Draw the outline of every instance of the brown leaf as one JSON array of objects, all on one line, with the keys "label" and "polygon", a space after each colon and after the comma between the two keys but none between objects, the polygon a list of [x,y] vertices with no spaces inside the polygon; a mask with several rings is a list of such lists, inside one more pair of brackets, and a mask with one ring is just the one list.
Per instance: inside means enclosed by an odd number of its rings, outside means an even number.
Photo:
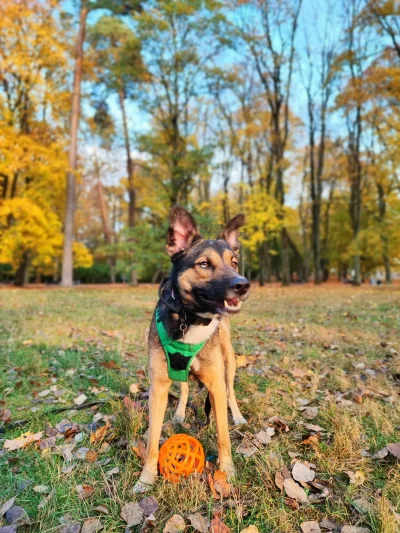
[{"label": "brown leaf", "polygon": [[60,531],[60,533],[80,533],[81,531],[81,524],[77,522],[72,522],[65,524]]},{"label": "brown leaf", "polygon": [[137,384],[135,383],[134,383],[130,385],[129,390],[130,394],[134,395],[140,392],[140,390]]},{"label": "brown leaf", "polygon": [[11,420],[11,411],[8,409],[0,409],[0,421],[7,423]]},{"label": "brown leaf", "polygon": [[87,396],[85,394],[81,394],[75,398],[74,398],[73,402],[74,400],[75,405],[79,406],[83,404],[87,399]]},{"label": "brown leaf", "polygon": [[236,366],[237,368],[241,368],[245,367],[250,364],[250,363],[245,355],[237,355],[236,358]]},{"label": "brown leaf", "polygon": [[275,476],[275,482],[278,488],[282,491],[283,491],[284,487],[284,481],[285,479],[289,479],[291,478],[291,474],[289,470],[285,467],[278,470],[276,471]]},{"label": "brown leaf", "polygon": [[92,510],[108,515],[109,514],[109,510],[108,507],[102,504],[99,505]]},{"label": "brown leaf", "polygon": [[27,446],[33,442],[40,440],[43,434],[43,431],[37,433],[33,433],[29,431],[14,439],[5,441],[3,448],[11,451],[23,448]]},{"label": "brown leaf", "polygon": [[79,493],[78,494],[79,499],[83,500],[88,499],[92,497],[94,493],[94,488],[89,485],[83,484],[85,485],[77,485],[75,490]]},{"label": "brown leaf", "polygon": [[371,533],[371,530],[366,527],[352,526],[343,526],[341,530],[340,529],[340,533]]},{"label": "brown leaf", "polygon": [[26,511],[23,507],[19,506],[12,506],[5,514],[6,520],[9,524],[18,526],[30,525],[30,519]]},{"label": "brown leaf", "polygon": [[315,424],[305,423],[304,426],[306,430],[313,432],[318,433],[323,431],[323,428],[318,425]]},{"label": "brown leaf", "polygon": [[151,496],[143,499],[139,502],[139,504],[144,513],[145,516],[149,516],[153,514],[157,511],[159,506],[157,501],[155,497]]},{"label": "brown leaf", "polygon": [[64,466],[62,469],[62,473],[64,474],[68,474],[72,472],[72,470],[76,467],[76,463],[73,463],[68,466]]},{"label": "brown leaf", "polygon": [[301,482],[305,482],[312,481],[315,477],[315,472],[299,461],[297,461],[293,466],[292,471],[292,475],[295,480]]},{"label": "brown leaf", "polygon": [[318,407],[307,407],[304,411],[303,413],[304,417],[310,420],[314,419],[318,414]]},{"label": "brown leaf", "polygon": [[294,499],[302,503],[304,503],[308,501],[307,495],[303,488],[294,481],[293,479],[288,478],[286,479],[285,479],[283,483],[286,493],[289,497]]},{"label": "brown leaf", "polygon": [[183,517],[178,514],[174,514],[167,522],[163,530],[163,533],[180,533],[184,531],[186,527]]},{"label": "brown leaf", "polygon": [[188,518],[194,530],[199,532],[200,533],[207,533],[208,531],[208,522],[207,518],[203,516],[199,513],[189,514]]},{"label": "brown leaf", "polygon": [[16,497],[15,495],[14,497],[13,497],[5,502],[0,508],[0,517],[4,515],[11,507],[13,507]]},{"label": "brown leaf", "polygon": [[91,517],[84,522],[81,531],[81,533],[95,533],[95,532],[100,530],[104,527],[98,517]]},{"label": "brown leaf", "polygon": [[389,452],[387,448],[388,447],[384,447],[373,455],[372,458],[378,459],[382,459],[386,457],[387,456]]},{"label": "brown leaf", "polygon": [[211,473],[209,473],[207,477],[210,488],[214,499],[220,499],[218,493],[217,493],[214,485],[214,481]]},{"label": "brown leaf", "polygon": [[259,529],[254,525],[250,525],[241,531],[241,533],[259,533]]},{"label": "brown leaf", "polygon": [[219,515],[216,515],[211,522],[211,533],[230,533],[230,530],[222,520]]},{"label": "brown leaf", "polygon": [[305,521],[300,524],[301,529],[303,533],[321,533],[321,530],[319,525],[317,521]]},{"label": "brown leaf", "polygon": [[110,422],[107,420],[106,424],[103,426],[99,428],[94,432],[91,434],[90,441],[91,444],[95,443],[99,443],[105,439],[109,430],[111,426]]},{"label": "brown leaf", "polygon": [[258,441],[263,444],[268,444],[271,442],[271,438],[274,434],[276,430],[272,427],[270,427],[265,430],[262,430],[258,432],[255,436]]},{"label": "brown leaf", "polygon": [[91,463],[95,462],[96,461],[98,457],[98,453],[96,451],[92,450],[86,453],[86,455],[85,459]]},{"label": "brown leaf", "polygon": [[213,477],[215,490],[223,497],[225,498],[230,496],[232,489],[232,485],[227,482],[227,477],[226,473],[219,470],[216,470]]},{"label": "brown leaf", "polygon": [[319,445],[319,434],[314,434],[316,435],[311,435],[303,440],[302,442],[301,440],[301,444],[305,444],[313,446],[315,446]]},{"label": "brown leaf", "polygon": [[290,432],[290,428],[287,422],[283,419],[276,416],[274,416],[269,419],[269,422],[273,424],[274,428],[278,431]]},{"label": "brown leaf", "polygon": [[295,499],[287,497],[284,497],[284,501],[285,505],[289,506],[292,510],[298,510],[300,507],[299,503]]},{"label": "brown leaf", "polygon": [[142,523],[144,516],[143,510],[138,503],[128,502],[121,509],[121,516],[123,520],[127,523],[127,527],[130,527],[138,525]]},{"label": "brown leaf", "polygon": [[109,360],[111,361],[101,361],[100,364],[103,368],[116,370],[120,369],[119,365],[113,360]]},{"label": "brown leaf", "polygon": [[352,472],[354,471],[347,471],[345,472],[348,476],[350,481],[350,484],[361,485],[365,482],[365,476],[364,472],[360,471]]},{"label": "brown leaf", "polygon": [[397,458],[400,458],[400,443],[390,443],[392,444],[388,444],[386,448],[391,454]]},{"label": "brown leaf", "polygon": [[141,459],[141,460],[143,463],[146,455],[146,446],[145,442],[141,439],[139,438],[137,442],[137,446],[132,446],[132,449],[139,459]]},{"label": "brown leaf", "polygon": [[236,452],[241,454],[245,456],[246,457],[250,457],[254,455],[257,451],[257,449],[252,443],[244,441],[242,441],[239,445],[236,450]]}]

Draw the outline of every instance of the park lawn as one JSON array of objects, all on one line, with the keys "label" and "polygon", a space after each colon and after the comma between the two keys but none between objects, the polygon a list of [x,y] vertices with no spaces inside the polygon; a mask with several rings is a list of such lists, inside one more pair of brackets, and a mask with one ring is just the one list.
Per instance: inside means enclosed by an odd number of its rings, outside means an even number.
[{"label": "park lawn", "polygon": [[[154,531],[163,531],[166,521],[176,512],[186,520],[191,513],[199,513],[211,520],[217,513],[233,533],[253,524],[262,532],[287,533],[300,530],[301,522],[326,518],[340,525],[356,525],[377,533],[394,533],[400,529],[400,462],[390,453],[380,460],[371,456],[389,444],[400,441],[399,383],[400,379],[400,287],[356,288],[349,286],[329,285],[316,289],[310,286],[284,289],[277,287],[254,288],[241,314],[233,319],[233,343],[239,358],[236,388],[241,409],[249,425],[230,429],[237,473],[229,498],[214,499],[205,475],[172,485],[161,479],[150,493],[158,502]],[[15,505],[23,506],[31,520],[30,531],[58,532],[66,521],[83,523],[90,517],[99,516],[104,532],[124,531],[126,525],[119,512],[126,502],[140,502],[144,496],[131,493],[141,469],[141,438],[147,427],[146,337],[158,291],[155,286],[97,288],[0,290],[0,408],[5,419],[11,411],[11,419],[0,428],[0,505],[16,495]],[[275,484],[275,473],[284,467],[291,469],[294,455],[312,465],[326,498],[312,486],[305,489],[311,503],[301,504],[286,498]],[[162,437],[185,431],[199,438],[211,459],[217,450],[214,419],[208,429],[196,425],[193,413],[189,408],[184,428],[170,422],[176,401],[171,397]],[[14,451],[5,451],[2,444],[26,432],[50,431],[65,418],[75,425],[68,435],[42,450],[36,443]],[[273,424],[270,420],[274,415],[286,421],[290,431],[276,431],[269,444],[254,445],[255,434]],[[93,407],[74,411],[74,399],[83,393],[89,402],[103,402]],[[191,383],[191,401],[201,410],[206,395]],[[111,416],[104,441],[89,432],[104,425]],[[79,499],[76,486],[89,486],[87,499]],[[316,435],[303,424],[317,424],[324,430]],[[69,463],[66,451],[77,440]],[[137,394],[129,394],[130,384],[137,384]],[[62,413],[51,412],[62,407],[70,408]],[[140,526],[133,526],[130,531],[140,531]],[[93,417],[100,418],[93,427]]]}]

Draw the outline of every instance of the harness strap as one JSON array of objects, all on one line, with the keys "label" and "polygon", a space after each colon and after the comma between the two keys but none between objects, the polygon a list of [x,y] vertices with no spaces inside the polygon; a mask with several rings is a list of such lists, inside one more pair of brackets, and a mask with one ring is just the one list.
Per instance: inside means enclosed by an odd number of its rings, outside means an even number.
[{"label": "harness strap", "polygon": [[158,308],[156,311],[156,326],[160,341],[165,351],[168,369],[168,377],[173,381],[187,382],[188,380],[190,367],[192,361],[204,346],[206,342],[202,342],[197,344],[187,344],[180,341],[175,341],[170,338],[160,318]]}]

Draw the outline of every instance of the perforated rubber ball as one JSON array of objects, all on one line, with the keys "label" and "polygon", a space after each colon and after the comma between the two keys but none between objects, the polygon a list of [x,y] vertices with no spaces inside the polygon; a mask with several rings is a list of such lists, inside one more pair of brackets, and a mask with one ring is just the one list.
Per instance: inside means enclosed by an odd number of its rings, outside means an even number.
[{"label": "perforated rubber ball", "polygon": [[195,472],[202,473],[205,463],[205,456],[203,448],[200,442],[195,438],[185,434],[177,434],[166,440],[161,447],[159,454],[159,467],[161,475],[168,480],[177,484],[181,477],[186,477]]}]

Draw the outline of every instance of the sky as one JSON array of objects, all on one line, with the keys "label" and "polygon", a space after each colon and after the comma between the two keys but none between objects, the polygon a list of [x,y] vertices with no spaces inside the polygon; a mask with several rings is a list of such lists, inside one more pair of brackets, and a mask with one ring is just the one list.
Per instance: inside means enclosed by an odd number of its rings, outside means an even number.
[{"label": "sky", "polygon": [[[305,58],[304,50],[307,46],[316,51],[320,48],[321,42],[326,26],[328,26],[331,37],[335,42],[339,42],[342,37],[341,32],[341,2],[332,0],[303,0],[302,8],[297,36],[297,47],[299,52],[291,90],[291,110],[305,123],[307,119],[306,95],[304,89],[303,80],[307,73],[307,61],[300,58]],[[137,103],[127,99],[126,104],[131,136],[133,140],[139,135],[151,129],[151,117],[142,110]],[[119,143],[121,147],[115,149],[115,170],[113,179],[117,180],[126,174],[122,153],[122,138]],[[120,109],[115,97],[111,96],[107,101],[110,111],[114,118],[118,131],[122,131]],[[295,205],[298,201],[300,176],[295,176],[292,180],[291,189],[287,199],[289,204]],[[232,62],[232,53],[226,52],[218,57],[218,66],[229,69]],[[340,134],[340,121],[334,116],[329,126],[329,133],[333,136]],[[64,0],[63,4],[66,10],[76,14],[76,0]],[[89,99],[84,99],[82,111],[84,115],[89,116],[93,114],[93,110],[90,106]],[[98,10],[89,15],[88,25],[93,24],[104,12]],[[237,169],[233,171],[232,182],[237,181],[239,177]],[[215,179],[213,185],[214,191],[220,187],[219,179]],[[89,153],[93,150],[94,146],[86,146],[83,152]],[[90,88],[89,84],[84,84],[84,92],[88,92]],[[134,151],[134,157],[143,157],[139,153]],[[318,61],[316,53],[314,61]]]}]

